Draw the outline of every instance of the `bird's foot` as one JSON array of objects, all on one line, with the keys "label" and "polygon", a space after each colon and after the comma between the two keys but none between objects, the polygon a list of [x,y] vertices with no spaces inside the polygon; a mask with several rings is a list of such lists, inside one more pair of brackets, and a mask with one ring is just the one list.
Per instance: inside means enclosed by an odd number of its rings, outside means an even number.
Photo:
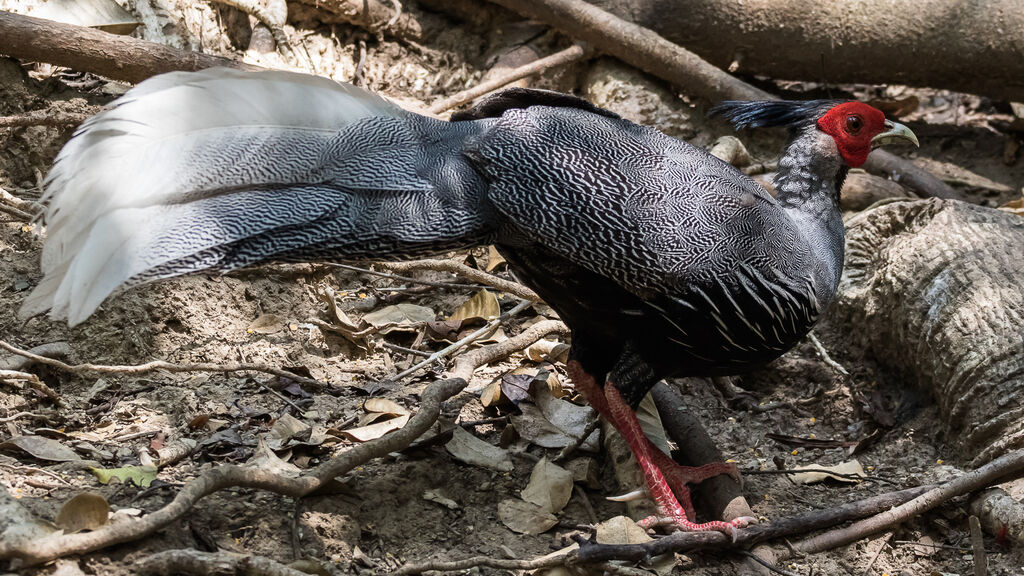
[{"label": "bird's foot", "polygon": [[677,485],[696,484],[713,477],[721,475],[729,475],[742,489],[743,483],[742,478],[735,463],[727,462],[714,462],[694,467],[680,465],[670,458],[656,462],[670,484],[675,491]]},{"label": "bird's foot", "polygon": [[736,542],[738,535],[738,530],[757,523],[756,518],[748,516],[740,517],[727,522],[723,521],[715,521],[703,523],[695,523],[691,521],[684,515],[666,515],[662,516],[650,516],[639,521],[638,525],[645,529],[649,529],[661,526],[673,527],[683,531],[720,531],[730,537],[732,542]]}]

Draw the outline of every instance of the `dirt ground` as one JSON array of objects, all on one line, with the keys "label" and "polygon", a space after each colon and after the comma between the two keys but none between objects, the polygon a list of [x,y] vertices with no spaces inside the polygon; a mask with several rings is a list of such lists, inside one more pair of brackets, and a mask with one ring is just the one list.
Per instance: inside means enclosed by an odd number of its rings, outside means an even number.
[{"label": "dirt ground", "polygon": [[[101,485],[81,463],[44,461],[16,449],[0,450],[0,482],[40,519],[54,520],[64,501],[85,490],[101,493],[115,509],[138,515],[168,504],[180,485],[211,465],[248,462],[258,442],[285,413],[321,430],[351,428],[371,393],[415,411],[422,388],[442,372],[439,366],[390,386],[386,379],[415,358],[378,345],[369,354],[314,321],[331,321],[319,292],[332,288],[353,320],[400,300],[428,307],[444,318],[474,294],[471,289],[408,290],[412,284],[324,266],[265,267],[224,276],[194,276],[143,287],[112,298],[90,320],[72,329],[43,317],[20,321],[14,313],[37,280],[43,228],[0,214],[0,338],[23,348],[67,341],[69,363],[136,364],[156,359],[180,363],[256,362],[291,369],[330,384],[329,392],[312,391],[260,373],[149,373],[142,375],[75,375],[37,365],[30,368],[61,396],[57,404],[27,390],[0,386],[0,418],[26,410],[47,418],[7,421],[0,440],[31,431],[59,441],[102,469],[139,464],[141,451],[188,437],[199,444],[192,456],[160,470],[157,483],[147,490],[124,484]],[[78,558],[78,566],[87,574],[132,574],[134,562],[154,552],[174,548],[220,549],[262,555],[287,564],[298,557],[315,558],[330,573],[379,574],[409,562],[477,556],[532,558],[564,547],[591,519],[583,502],[574,495],[554,528],[535,536],[514,533],[499,519],[498,502],[520,495],[538,458],[557,451],[513,441],[513,471],[501,472],[462,463],[439,445],[387,456],[347,474],[341,493],[295,500],[248,489],[230,489],[205,498],[192,513],[153,536]],[[849,448],[794,448],[767,438],[767,433],[857,442],[881,426],[882,437],[856,456],[872,481],[799,485],[782,476],[746,474],[744,494],[759,518],[777,518],[928,482],[964,460],[946,449],[943,426],[930,399],[883,371],[843,340],[847,328],[826,323],[816,332],[834,358],[852,373],[845,378],[825,364],[808,341],[764,369],[732,380],[750,395],[732,399],[703,379],[683,382],[687,405],[702,421],[723,452],[744,471],[773,470],[779,465],[836,464],[850,459]],[[426,30],[418,42],[369,35],[350,25],[314,21],[315,11],[296,6],[289,31],[308,70],[350,82],[365,44],[361,73],[367,86],[410,106],[422,106],[478,82],[499,54],[526,40],[543,53],[565,43],[535,26],[504,21],[504,13],[470,23],[426,10],[409,0],[404,7]],[[1012,115],[1007,107],[979,98],[931,91],[857,86],[846,90],[858,98],[917,96],[922,104],[905,118],[923,144],[909,155],[955,183],[968,200],[995,207],[1020,195],[1024,165],[1003,160]],[[785,563],[798,574],[973,574],[964,502],[954,502],[901,527],[881,552],[878,538]],[[656,81],[606,59],[550,72],[532,85],[579,93],[634,119],[706,147],[730,130]],[[89,111],[122,93],[125,86],[0,58],[0,116],[57,106],[68,111]],[[42,178],[73,127],[0,128],[0,187],[23,199],[38,199]],[[153,40],[157,32],[208,52],[238,53],[224,30],[224,10],[170,3],[152,14],[142,35]],[[602,455],[597,454],[600,485],[584,489],[599,521],[625,513],[625,505],[603,498],[623,492]],[[304,469],[352,446],[356,441],[328,432],[328,442],[295,445],[277,454]],[[680,560],[675,572],[698,575],[736,574],[742,558],[726,554],[694,554]],[[1021,574],[1021,552],[987,535],[990,575]],[[478,370],[469,388],[478,390],[517,367],[535,368],[538,364],[521,354]],[[781,135],[740,134],[758,162],[778,157]],[[494,446],[508,441],[504,422],[469,428]],[[465,422],[496,417],[474,397],[464,403],[458,417]],[[538,306],[504,326],[509,335],[548,311]],[[416,336],[394,331],[372,339],[409,347]],[[814,95],[821,87],[787,83],[778,88]],[[572,388],[560,362],[553,366],[564,389]],[[270,314],[278,318],[269,329],[253,322]],[[488,252],[475,251],[469,260],[483,267]],[[277,56],[249,54],[249,58],[272,64]],[[47,574],[52,567],[23,570],[25,574]],[[422,348],[435,351],[445,344],[427,341]],[[502,296],[505,311],[516,300]]]}]

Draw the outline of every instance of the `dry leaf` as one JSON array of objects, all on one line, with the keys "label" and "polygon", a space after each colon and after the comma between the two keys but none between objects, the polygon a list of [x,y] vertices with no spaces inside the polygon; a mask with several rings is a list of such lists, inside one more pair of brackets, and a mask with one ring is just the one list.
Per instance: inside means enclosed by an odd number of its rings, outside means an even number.
[{"label": "dry leaf", "polygon": [[537,505],[517,499],[505,499],[498,504],[498,510],[499,518],[504,525],[515,532],[531,535],[538,535],[550,529],[558,523],[557,518]]},{"label": "dry leaf", "polygon": [[403,406],[391,400],[384,398],[378,398],[374,397],[365,401],[363,407],[368,412],[373,412],[391,415],[395,417],[410,414],[409,410]]},{"label": "dry leaf", "polygon": [[291,478],[297,478],[301,473],[301,469],[293,464],[285,461],[278,457],[269,445],[267,439],[264,437],[269,435],[260,435],[258,438],[258,445],[252,456],[245,464],[246,466],[272,472],[278,475]]},{"label": "dry leaf", "polygon": [[1007,202],[998,208],[1004,211],[1010,212],[1019,216],[1024,216],[1024,197]]},{"label": "dry leaf", "polygon": [[666,454],[671,454],[671,449],[668,441],[667,434],[660,417],[652,396],[649,392],[642,400],[637,409],[636,414],[644,433],[655,445]]},{"label": "dry leaf", "polygon": [[502,472],[511,472],[514,467],[508,451],[492,445],[468,432],[457,425],[453,430],[452,438],[446,445],[447,451],[459,461],[472,465],[488,468]]},{"label": "dry leaf", "polygon": [[443,496],[436,490],[427,490],[423,493],[422,497],[426,500],[440,504],[451,510],[455,510],[459,508],[458,503],[451,499]]},{"label": "dry leaf", "polygon": [[459,320],[463,326],[470,321],[476,320],[487,321],[499,317],[501,313],[499,304],[496,295],[485,289],[482,289],[474,295],[457,309],[447,320],[452,321]]},{"label": "dry leaf", "polygon": [[262,334],[271,334],[283,330],[287,323],[284,317],[274,314],[262,314],[249,325],[247,331]]},{"label": "dry leaf", "polygon": [[409,413],[401,416],[372,424],[367,426],[363,426],[340,431],[340,434],[355,441],[364,442],[378,438],[389,432],[400,429],[408,422],[411,416]]},{"label": "dry leaf", "polygon": [[64,503],[54,523],[66,533],[72,533],[84,530],[94,530],[107,524],[110,508],[108,502],[101,494],[86,492],[77,495]]},{"label": "dry leaf", "polygon": [[481,391],[480,398],[481,404],[486,408],[511,407],[512,405],[502,392],[501,383],[500,379],[489,384]]},{"label": "dry leaf", "polygon": [[552,340],[539,340],[528,347],[525,351],[526,356],[532,361],[537,362],[547,361],[554,362],[567,362],[570,345]]},{"label": "dry leaf", "polygon": [[488,248],[488,261],[484,271],[491,272],[499,266],[507,263],[504,258],[492,244]]},{"label": "dry leaf", "polygon": [[566,469],[570,471],[574,482],[584,484],[587,488],[596,489],[601,488],[600,477],[600,471],[597,462],[594,458],[586,457],[577,457],[566,463]]},{"label": "dry leaf", "polygon": [[500,388],[503,396],[509,400],[513,405],[517,405],[524,400],[529,398],[531,384],[532,384],[537,375],[536,370],[524,368],[519,368],[502,375],[500,379]]},{"label": "dry leaf", "polygon": [[367,314],[363,316],[362,320],[375,328],[381,333],[388,333],[392,331],[415,331],[424,323],[433,321],[437,318],[435,313],[432,309],[422,306],[406,303],[391,305]]},{"label": "dry leaf", "polygon": [[7,441],[0,444],[0,449],[6,449],[17,448],[39,459],[52,461],[63,462],[77,461],[81,459],[76,452],[57,441],[40,436],[30,435],[14,436]]},{"label": "dry leaf", "polygon": [[[587,406],[580,406],[555,397],[545,382],[539,384],[535,384],[531,389],[535,405],[531,405],[525,402],[519,405],[521,415],[512,415],[512,422],[521,436],[537,445],[547,448],[562,448],[583,434],[594,409]],[[594,452],[598,451],[598,441],[599,435],[596,430],[580,447],[584,450]]]},{"label": "dry leaf", "polygon": [[[823,466],[815,465],[794,467],[793,470],[812,469],[817,469],[826,470],[829,472],[806,472],[792,475],[791,478],[795,483],[802,484],[809,484],[819,482],[827,478],[831,478],[838,481],[848,483],[855,483],[859,480],[847,476],[852,475],[860,477],[867,477],[859,461],[855,460],[851,460],[834,466]],[[842,474],[848,477],[837,476],[833,474]]]},{"label": "dry leaf", "polygon": [[545,456],[533,468],[528,485],[521,493],[522,499],[539,506],[546,511],[554,514],[560,512],[567,504],[572,494],[573,484],[572,473],[551,462]]},{"label": "dry leaf", "polygon": [[652,540],[645,530],[638,525],[634,520],[624,516],[617,516],[596,525],[596,539],[599,544],[617,545],[620,544],[641,544]]}]

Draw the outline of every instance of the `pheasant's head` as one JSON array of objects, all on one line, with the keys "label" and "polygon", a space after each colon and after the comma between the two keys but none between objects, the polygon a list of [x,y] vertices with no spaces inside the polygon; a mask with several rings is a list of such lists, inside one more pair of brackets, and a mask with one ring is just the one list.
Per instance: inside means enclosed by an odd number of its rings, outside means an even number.
[{"label": "pheasant's head", "polygon": [[851,167],[858,167],[864,164],[870,151],[874,148],[899,141],[904,141],[919,145],[917,138],[911,130],[903,125],[886,119],[881,111],[861,102],[851,101],[844,102],[817,100],[809,101],[724,102],[712,111],[725,117],[737,127],[760,127],[783,126],[799,129],[813,125],[834,139],[837,150],[847,165]]}]

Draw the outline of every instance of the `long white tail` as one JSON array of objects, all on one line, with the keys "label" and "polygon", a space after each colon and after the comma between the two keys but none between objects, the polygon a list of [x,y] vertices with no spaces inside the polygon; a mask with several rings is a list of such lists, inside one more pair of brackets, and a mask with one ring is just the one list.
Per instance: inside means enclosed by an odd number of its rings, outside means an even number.
[{"label": "long white tail", "polygon": [[[433,184],[421,176],[422,125],[444,132],[444,123],[411,114],[367,91],[322,78],[285,72],[250,73],[227,69],[212,69],[194,73],[170,73],[145,81],[115,102],[112,108],[86,121],[58,156],[45,186],[47,237],[42,256],[43,279],[23,304],[20,315],[31,316],[51,308],[51,318],[67,318],[71,326],[84,320],[117,288],[209,268],[232,268],[265,260],[294,259],[361,242],[368,248],[385,247],[373,234],[393,237],[402,235],[379,225],[381,214],[422,203],[436,192]],[[379,197],[381,193],[410,195],[397,203]],[[391,220],[409,219],[410,214],[397,214]]]}]

